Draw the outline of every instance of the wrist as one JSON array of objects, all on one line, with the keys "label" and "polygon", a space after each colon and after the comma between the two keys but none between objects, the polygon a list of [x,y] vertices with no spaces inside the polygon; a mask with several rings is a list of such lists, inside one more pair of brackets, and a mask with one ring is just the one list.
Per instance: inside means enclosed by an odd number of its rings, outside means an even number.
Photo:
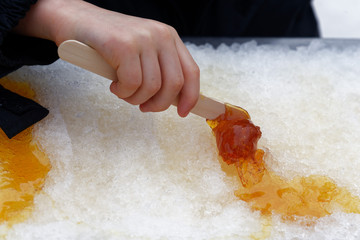
[{"label": "wrist", "polygon": [[14,32],[20,34],[54,41],[58,46],[63,41],[67,39],[75,38],[76,32],[76,24],[79,14],[79,10],[81,10],[84,3],[82,0],[38,0],[37,3],[32,6],[25,16],[14,29]]}]

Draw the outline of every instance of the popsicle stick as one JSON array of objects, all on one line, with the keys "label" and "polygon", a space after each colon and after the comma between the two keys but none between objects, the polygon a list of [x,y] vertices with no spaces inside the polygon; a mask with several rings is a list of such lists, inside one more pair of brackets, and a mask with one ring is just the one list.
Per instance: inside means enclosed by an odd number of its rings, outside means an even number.
[{"label": "popsicle stick", "polygon": [[[60,45],[58,49],[58,53],[60,58],[68,62],[78,66],[113,81],[117,79],[115,70],[107,63],[97,51],[85,44],[75,40],[67,40]],[[190,112],[201,117],[208,119],[214,119],[225,112],[225,107],[224,103],[218,101],[200,94],[199,98],[195,106]],[[176,106],[177,102],[175,102],[172,104]]]}]

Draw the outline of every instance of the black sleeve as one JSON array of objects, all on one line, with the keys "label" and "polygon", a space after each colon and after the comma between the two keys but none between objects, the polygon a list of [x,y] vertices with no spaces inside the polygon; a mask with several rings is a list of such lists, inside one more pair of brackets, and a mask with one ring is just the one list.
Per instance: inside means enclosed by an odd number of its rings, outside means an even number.
[{"label": "black sleeve", "polygon": [[23,97],[12,92],[4,88],[0,84],[0,127],[9,138],[13,137],[30,126],[39,121],[48,115],[49,111],[45,108],[30,99]]},{"label": "black sleeve", "polygon": [[23,36],[11,33],[11,30],[18,24],[19,20],[25,17],[26,13],[36,1],[37,0],[1,0],[0,3],[0,77],[2,77],[24,65],[28,65],[49,64],[55,61],[58,57],[56,44],[47,40]]},{"label": "black sleeve", "polygon": [[[10,32],[25,15],[32,5],[37,0],[0,0],[0,78],[17,69],[24,65],[49,64],[57,59],[56,45],[50,41],[18,35]],[[0,127],[10,139],[11,138],[28,127],[45,117],[48,113],[48,110],[31,100],[18,95],[7,90],[0,86]]]}]

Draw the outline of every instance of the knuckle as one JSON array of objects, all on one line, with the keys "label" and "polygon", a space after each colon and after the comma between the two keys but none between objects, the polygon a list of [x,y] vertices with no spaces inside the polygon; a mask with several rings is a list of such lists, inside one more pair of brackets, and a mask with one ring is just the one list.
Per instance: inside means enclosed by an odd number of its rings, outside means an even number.
[{"label": "knuckle", "polygon": [[112,49],[112,50],[116,47],[117,50],[121,50],[134,49],[135,42],[131,36],[125,36],[125,35],[120,37],[117,35],[113,35],[109,36],[105,39],[104,40],[102,44],[104,49]]},{"label": "knuckle", "polygon": [[133,75],[135,74],[130,74],[128,78],[125,83],[126,84],[126,88],[131,90],[135,90],[139,88],[141,85],[141,77],[137,76]]},{"label": "knuckle", "polygon": [[173,78],[170,86],[170,90],[173,91],[180,91],[182,88],[184,83],[184,79],[182,75],[178,75],[178,76]]},{"label": "knuckle", "polygon": [[160,40],[164,38],[166,39],[171,37],[172,35],[173,27],[170,26],[161,22],[159,22],[155,20],[147,19],[146,31],[138,32],[139,36],[141,36],[142,39],[146,41],[156,41]]},{"label": "knuckle", "polygon": [[149,83],[148,91],[149,93],[154,94],[158,92],[161,88],[161,80],[158,80],[154,79],[151,83],[150,85]]},{"label": "knuckle", "polygon": [[113,67],[117,67],[122,60],[124,55],[125,56],[131,56],[137,54],[138,54],[138,45],[136,41],[131,37],[125,37],[125,36],[120,38],[116,37],[111,37],[108,39],[104,40],[104,41],[102,45],[102,49],[104,49],[106,57],[107,56],[108,56],[108,60]]},{"label": "knuckle", "polygon": [[164,24],[158,24],[156,27],[157,36],[161,38],[162,39],[168,40],[172,38],[172,27]]},{"label": "knuckle", "polygon": [[189,70],[190,78],[194,80],[198,80],[200,77],[200,71],[199,67],[195,64],[193,65],[189,68]]},{"label": "knuckle", "polygon": [[151,43],[152,41],[152,36],[151,32],[147,31],[138,31],[138,38],[139,42],[144,43]]},{"label": "knuckle", "polygon": [[175,28],[169,25],[167,25],[168,33],[172,35],[175,34],[177,35],[177,32]]},{"label": "knuckle", "polygon": [[141,86],[142,82],[142,78],[140,74],[136,71],[125,71],[121,72],[118,72],[118,80],[121,88],[122,88],[125,90],[135,90]]}]

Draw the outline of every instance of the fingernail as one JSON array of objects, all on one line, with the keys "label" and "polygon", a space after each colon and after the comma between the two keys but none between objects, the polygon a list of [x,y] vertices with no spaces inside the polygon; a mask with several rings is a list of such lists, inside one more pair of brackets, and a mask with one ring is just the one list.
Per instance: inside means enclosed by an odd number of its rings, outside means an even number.
[{"label": "fingernail", "polygon": [[148,112],[148,110],[146,106],[140,105],[139,106],[140,111],[146,113],[144,112]]},{"label": "fingernail", "polygon": [[187,111],[182,113],[181,112],[180,110],[178,113],[179,116],[184,118],[187,117],[190,112],[191,111]]}]

